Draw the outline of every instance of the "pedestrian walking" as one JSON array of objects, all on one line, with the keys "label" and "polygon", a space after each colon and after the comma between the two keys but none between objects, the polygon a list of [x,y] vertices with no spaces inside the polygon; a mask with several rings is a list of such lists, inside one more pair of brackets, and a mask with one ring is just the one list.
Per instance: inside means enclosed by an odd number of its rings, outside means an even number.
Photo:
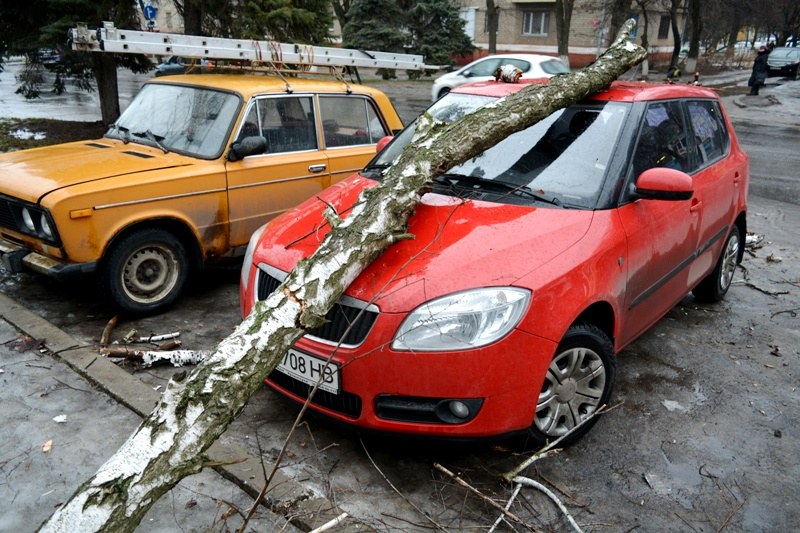
[{"label": "pedestrian walking", "polygon": [[767,57],[768,59],[768,50],[766,46],[761,46],[759,49],[758,54],[754,62],[751,75],[747,85],[751,87],[749,95],[758,95],[760,87],[763,86],[766,80],[768,72]]}]

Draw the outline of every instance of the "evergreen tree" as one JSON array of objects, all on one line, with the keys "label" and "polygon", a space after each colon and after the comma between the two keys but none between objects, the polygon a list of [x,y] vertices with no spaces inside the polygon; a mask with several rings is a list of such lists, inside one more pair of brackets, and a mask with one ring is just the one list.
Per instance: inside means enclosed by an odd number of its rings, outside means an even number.
[{"label": "evergreen tree", "polygon": [[405,14],[394,0],[354,0],[347,15],[348,21],[342,31],[343,46],[347,48],[393,52],[403,52],[409,41],[409,36],[404,30],[406,18]]},{"label": "evergreen tree", "polygon": [[409,10],[409,26],[412,38],[412,48],[413,52],[424,56],[427,64],[450,64],[452,56],[461,56],[471,53],[474,47],[470,39],[464,31],[464,21],[459,16],[458,10],[447,0],[417,0]]}]

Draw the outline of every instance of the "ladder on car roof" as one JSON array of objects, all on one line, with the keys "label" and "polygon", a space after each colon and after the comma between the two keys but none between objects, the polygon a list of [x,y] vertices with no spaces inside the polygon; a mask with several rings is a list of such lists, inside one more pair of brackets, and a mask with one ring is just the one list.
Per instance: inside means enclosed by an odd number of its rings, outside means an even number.
[{"label": "ladder on car roof", "polygon": [[425,65],[422,55],[405,54],[283,43],[265,40],[234,39],[119,29],[111,22],[104,22],[101,28],[91,31],[85,23],[78,23],[77,27],[70,29],[69,34],[73,50],[93,52],[102,51],[108,52],[182,56],[187,58],[244,61],[272,66],[290,64],[302,67],[329,67],[334,68],[359,67],[415,70],[434,69],[439,68]]}]

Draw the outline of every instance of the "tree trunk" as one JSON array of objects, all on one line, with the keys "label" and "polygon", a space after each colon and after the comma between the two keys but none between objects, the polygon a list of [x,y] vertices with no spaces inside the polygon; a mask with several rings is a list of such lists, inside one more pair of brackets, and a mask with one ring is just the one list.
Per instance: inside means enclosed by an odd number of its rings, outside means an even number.
[{"label": "tree trunk", "polygon": [[[611,17],[608,36],[609,41],[615,37],[622,27],[629,15],[632,0],[612,0],[611,9]],[[601,24],[605,24],[605,21],[601,21]]]},{"label": "tree trunk", "polygon": [[558,54],[559,58],[568,66],[570,65],[569,56],[569,36],[571,24],[571,18],[574,4],[574,0],[556,0],[556,24],[557,32]]},{"label": "tree trunk", "polygon": [[685,73],[691,75],[695,73],[697,68],[697,63],[700,51],[700,36],[702,32],[702,16],[701,12],[702,4],[702,0],[690,0],[689,11],[689,31],[688,29],[690,44],[689,49],[685,64]]},{"label": "tree trunk", "polygon": [[92,59],[97,86],[101,109],[101,115],[103,123],[107,125],[111,124],[116,121],[120,114],[119,98],[116,61],[112,54],[104,53],[98,53],[93,55]]},{"label": "tree trunk", "polygon": [[[639,24],[638,33],[641,37],[641,45],[644,50],[649,51],[649,29],[648,4],[649,0],[635,0],[641,11],[641,20]],[[649,78],[649,58],[646,56],[642,63],[641,74],[641,80],[647,81]]]},{"label": "tree trunk", "polygon": [[428,114],[420,117],[415,138],[389,170],[379,186],[364,190],[348,218],[333,227],[311,258],[300,261],[282,285],[265,300],[257,303],[252,313],[187,377],[179,377],[170,382],[160,403],[114,455],[41,527],[41,531],[56,532],[133,531],[153,504],[184,477],[201,471],[206,460],[203,453],[227,428],[290,347],[306,330],[321,325],[327,312],[355,278],[392,243],[407,238],[406,225],[421,195],[428,189],[433,177],[476,155],[511,134],[532,125],[555,111],[609,86],[611,82],[644,58],[645,51],[627,41],[631,20],[618,39],[595,63],[579,72],[552,79],[547,85],[533,85],[491,106],[479,110],[448,126],[433,122]]},{"label": "tree trunk", "polygon": [[489,55],[497,53],[496,48],[498,21],[499,13],[494,0],[486,0],[486,22],[488,33],[488,51]]},{"label": "tree trunk", "polygon": [[679,56],[681,47],[682,39],[680,28],[678,26],[678,10],[680,6],[681,0],[671,0],[670,7],[670,19],[673,36],[673,51],[671,59],[671,66],[677,66],[679,62]]}]

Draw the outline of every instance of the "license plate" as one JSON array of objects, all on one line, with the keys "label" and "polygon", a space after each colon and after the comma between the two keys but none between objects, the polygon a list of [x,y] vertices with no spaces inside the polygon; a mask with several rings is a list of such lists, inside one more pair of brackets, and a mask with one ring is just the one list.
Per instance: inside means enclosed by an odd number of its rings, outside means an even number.
[{"label": "license plate", "polygon": [[290,349],[275,369],[295,379],[312,386],[316,384],[320,377],[323,376],[319,388],[328,392],[335,394],[340,394],[340,387],[339,370],[338,365],[332,362],[326,364],[326,360],[292,349]]}]

